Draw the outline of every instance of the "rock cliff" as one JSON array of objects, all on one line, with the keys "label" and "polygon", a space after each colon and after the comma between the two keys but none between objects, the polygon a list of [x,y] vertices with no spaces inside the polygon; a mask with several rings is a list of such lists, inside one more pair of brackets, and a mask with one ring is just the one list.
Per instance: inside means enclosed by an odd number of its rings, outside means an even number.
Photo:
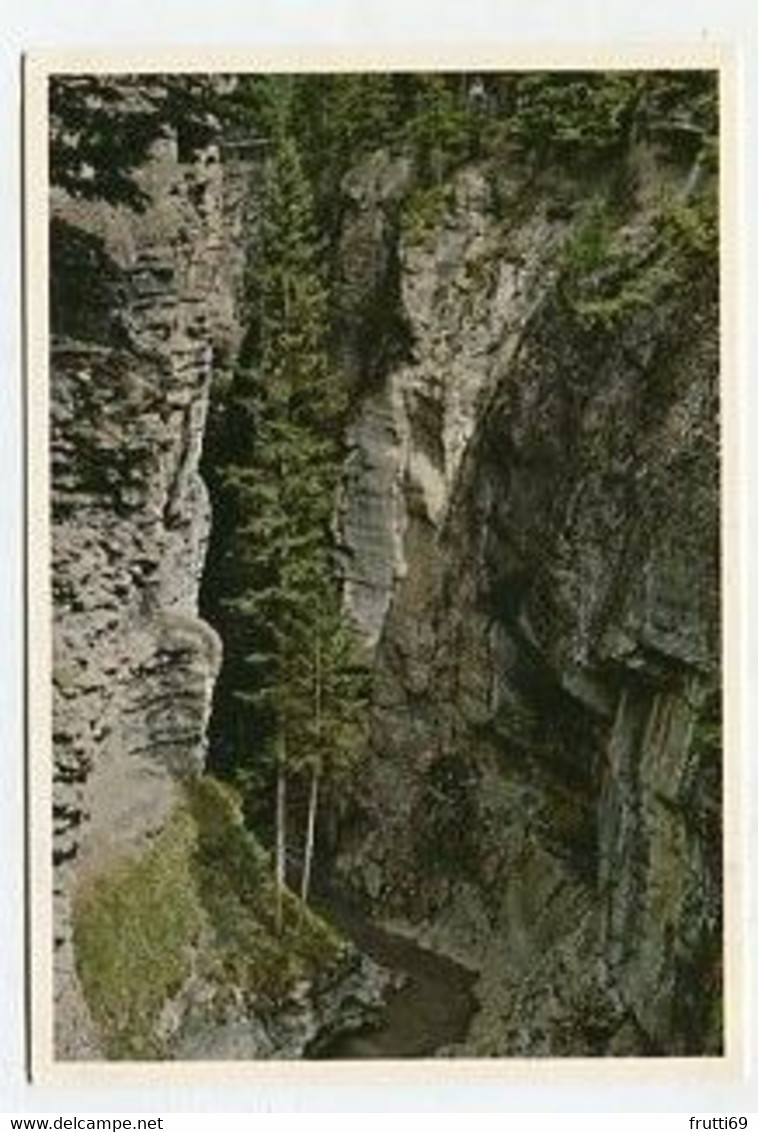
[{"label": "rock cliff", "polygon": [[[97,114],[108,113],[116,136],[147,128],[146,144],[128,159],[122,147],[100,170],[68,162],[51,193],[50,428],[54,622],[54,985],[55,1057],[60,1058],[302,1058],[312,1043],[366,1023],[381,1007],[389,976],[286,894],[284,925],[275,927],[271,861],[244,823],[235,795],[203,775],[214,687],[221,663],[222,640],[197,609],[210,532],[212,507],[199,469],[213,386],[223,387],[244,335],[245,274],[256,267],[247,242],[260,167],[224,143],[216,121],[189,113],[190,86],[177,78],[76,81],[56,93],[58,102],[86,127],[78,149],[102,145]],[[173,90],[181,102],[178,123],[167,115]],[[54,122],[52,139],[66,138],[65,127]]]},{"label": "rock cliff", "polygon": [[92,1052],[92,1038],[76,985],[70,935],[70,892],[112,857],[140,846],[161,827],[175,800],[175,783],[202,767],[212,688],[220,658],[220,641],[212,628],[197,617],[197,593],[209,530],[210,508],[198,468],[215,352],[229,350],[235,331],[218,148],[210,145],[191,162],[179,162],[175,135],[158,139],[134,179],[146,198],[144,210],[75,199],[55,189],[51,207],[51,396],[52,528],[54,562],[55,952],[57,1055],[82,1056]]},{"label": "rock cliff", "polygon": [[[607,161],[560,159],[516,145],[517,136],[470,103],[468,145],[421,160],[403,127],[392,144],[366,147],[329,206],[330,343],[352,403],[333,527],[347,613],[361,634],[371,678],[368,753],[325,790],[318,852],[331,836],[339,880],[387,925],[474,971],[479,1008],[465,1042],[446,1053],[480,1056],[717,1054],[721,1049],[721,749],[717,204],[715,177],[691,135],[665,146],[629,127]],[[271,865],[228,787],[201,778],[222,643],[197,609],[230,612],[221,561],[241,520],[233,505],[217,508],[215,557],[205,566],[212,514],[199,468],[209,410],[223,423],[235,398],[228,371],[255,363],[255,334],[243,326],[263,221],[265,147],[251,101],[238,151],[163,124],[132,169],[131,203],[54,188],[51,209],[51,440],[54,615],[54,813],[56,1053],[58,1057],[302,1058],[339,1030],[359,1027],[379,1011],[389,978],[287,894],[277,923]],[[244,771],[247,821],[270,811],[262,734],[229,726],[232,691],[221,681],[216,693],[214,756],[221,772]],[[232,458],[221,427],[203,457],[217,480]],[[116,102],[142,113],[140,81],[116,85]],[[293,771],[291,814],[304,807],[303,782]],[[503,121],[516,95],[503,84]],[[102,107],[87,85],[84,108]]]},{"label": "rock cliff", "polygon": [[[371,751],[341,847],[340,870],[394,925],[479,971],[480,1010],[462,1052],[487,1055],[715,1053],[720,1047],[720,892],[718,398],[718,301],[715,272],[683,232],[702,202],[692,200],[693,171],[640,146],[607,173],[527,168],[514,155],[464,169],[432,196],[396,198],[397,168],[378,191],[376,159],[350,184],[343,240],[354,275],[381,274],[405,334],[404,356],[378,369],[371,356],[381,339],[365,335],[353,370],[365,391],[352,432],[341,507],[347,603],[375,655]],[[344,322],[360,323],[347,301]]]}]

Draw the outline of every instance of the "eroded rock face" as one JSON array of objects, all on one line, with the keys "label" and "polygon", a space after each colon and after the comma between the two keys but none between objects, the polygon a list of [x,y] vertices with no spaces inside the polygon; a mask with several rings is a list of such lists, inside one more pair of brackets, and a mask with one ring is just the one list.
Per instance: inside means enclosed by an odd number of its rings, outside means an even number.
[{"label": "eroded rock face", "polygon": [[96,1050],[76,984],[70,934],[71,891],[115,856],[140,845],[161,826],[175,799],[175,782],[202,768],[212,688],[220,659],[219,637],[197,614],[197,592],[209,533],[210,507],[198,467],[215,352],[228,355],[235,341],[233,286],[227,263],[223,181],[217,148],[210,146],[187,165],[178,161],[175,139],[163,137],[135,178],[148,199],[145,211],[77,201],[55,192],[52,203],[52,323],[51,380],[52,528],[54,563],[54,788],[56,1049],[59,1057],[90,1056]]},{"label": "eroded rock face", "polygon": [[[564,204],[557,210],[552,186],[481,168],[460,175],[424,241],[400,244],[401,289],[414,360],[393,367],[381,387],[369,390],[355,426],[346,487],[347,601],[376,652],[371,755],[341,859],[342,874],[384,910],[385,919],[480,971],[480,1009],[463,1052],[484,1055],[700,1054],[719,1050],[720,874],[718,718],[719,714],[718,324],[716,283],[702,272],[627,311],[604,329],[579,317],[560,288],[561,247],[582,224],[585,188],[563,181]],[[652,239],[656,176],[672,178],[646,159],[618,238],[633,244]]]},{"label": "eroded rock face", "polygon": [[296,1060],[311,1056],[336,1035],[347,1034],[377,1023],[385,1003],[385,996],[392,982],[392,975],[349,946],[328,977],[315,981],[304,980],[276,1010],[255,1013],[244,1007],[229,1007],[224,1018],[209,1028],[206,1012],[199,1011],[199,1022],[195,1024],[191,1006],[171,1046],[171,1058],[178,1060]]},{"label": "eroded rock face", "polygon": [[[351,176],[345,188],[349,201],[338,257],[342,273],[341,326],[347,375],[367,389],[350,429],[338,528],[343,546],[346,606],[371,648],[376,645],[396,582],[407,573],[405,538],[413,514],[439,529],[444,521],[461,460],[472,435],[480,409],[516,347],[524,320],[543,291],[557,243],[567,224],[536,211],[514,232],[505,233],[493,210],[493,187],[479,167],[461,172],[446,191],[444,223],[412,241],[401,237],[399,194],[408,191],[410,173],[404,161],[391,162],[380,154]],[[366,324],[363,307],[385,311],[381,327]],[[512,183],[501,191],[517,191]]]}]

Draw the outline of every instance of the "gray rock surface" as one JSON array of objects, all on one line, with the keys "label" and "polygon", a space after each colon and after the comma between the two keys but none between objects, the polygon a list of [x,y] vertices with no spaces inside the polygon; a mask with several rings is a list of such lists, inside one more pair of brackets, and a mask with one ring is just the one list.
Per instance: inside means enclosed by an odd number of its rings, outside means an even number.
[{"label": "gray rock surface", "polygon": [[[138,856],[162,828],[181,797],[178,784],[203,770],[212,693],[221,660],[221,639],[198,615],[198,595],[211,524],[209,499],[198,470],[213,380],[222,380],[240,345],[249,213],[257,204],[254,166],[211,145],[188,163],[179,162],[175,138],[167,132],[134,176],[147,201],[143,212],[54,192],[52,215],[51,453],[54,628],[54,702],[55,1044],[58,1059],[90,1059],[104,1056],[77,979],[71,909],[77,890],[128,856]],[[222,1013],[210,984],[194,970],[174,998],[164,1004],[155,1037],[170,1058],[302,1058],[314,1042],[367,1024],[380,1010],[390,976],[351,946],[343,947],[339,961],[314,980],[303,980],[282,1005],[265,1009],[235,999],[235,987],[228,985]]]},{"label": "gray rock surface", "polygon": [[[478,971],[481,1008],[459,1053],[479,1055],[699,1054],[720,1051],[720,799],[719,724],[718,352],[717,295],[707,272],[630,309],[610,327],[589,330],[562,290],[563,251],[588,214],[588,185],[562,171],[558,209],[555,171],[541,178],[508,158],[463,169],[439,188],[436,215],[421,228],[409,220],[414,188],[409,164],[379,152],[345,180],[334,317],[341,358],[358,401],[335,521],[348,611],[361,630],[374,665],[370,752],[347,809],[338,870],[390,924]],[[176,801],[177,782],[201,769],[220,643],[196,611],[211,514],[198,469],[212,376],[235,356],[247,174],[240,166],[226,177],[214,146],[190,164],[179,163],[175,139],[166,134],[137,175],[149,201],[143,213],[53,194],[51,394],[54,584],[55,1047],[60,1058],[99,1055],[76,978],[69,917],[74,889],[124,853],[140,850],[161,827]],[[295,1057],[378,1009],[385,976],[355,953],[330,984],[302,986],[284,1009],[268,1016],[235,1004],[209,1028],[200,986],[181,989],[197,1002],[167,1003],[163,1022],[177,1058]],[[633,248],[653,242],[660,190],[691,192],[690,180],[638,153],[635,194],[614,237]]]},{"label": "gray rock surface", "polygon": [[353,948],[347,948],[340,964],[324,978],[315,982],[305,981],[293,991],[288,1000],[272,1010],[251,1009],[240,1004],[228,1006],[225,1018],[209,1028],[205,1011],[201,1007],[196,1022],[190,1007],[171,1048],[171,1057],[178,1060],[294,1060],[309,1056],[323,1043],[338,1035],[361,1029],[379,1018],[393,976]]},{"label": "gray rock surface", "polygon": [[168,136],[157,143],[136,179],[149,199],[145,211],[75,200],[55,191],[52,206],[54,300],[51,351],[52,536],[54,560],[54,799],[56,1050],[59,1057],[91,1056],[95,1045],[77,987],[70,936],[70,901],[73,888],[116,856],[140,847],[162,824],[175,799],[174,782],[202,768],[212,688],[220,660],[220,639],[197,615],[197,593],[209,532],[210,508],[198,468],[215,352],[229,352],[234,342],[232,280],[227,271],[223,182],[217,149],[209,147],[191,164],[179,164],[175,142]]},{"label": "gray rock surface", "polygon": [[[720,1050],[720,787],[718,750],[702,736],[719,723],[718,311],[713,277],[683,270],[683,283],[631,308],[608,329],[588,328],[561,290],[561,248],[578,232],[587,208],[587,186],[563,177],[563,208],[553,208],[555,184],[513,167],[465,170],[446,191],[446,207],[420,241],[399,240],[400,298],[410,334],[412,361],[397,363],[366,395],[355,426],[342,507],[348,606],[376,651],[371,752],[342,845],[340,868],[346,880],[369,895],[392,925],[480,970],[480,1009],[462,1053],[490,1055],[699,1054]],[[673,171],[638,153],[636,196],[614,238],[634,246],[653,242],[662,184],[676,193]]]},{"label": "gray rock surface", "polygon": [[[346,606],[372,650],[376,645],[396,582],[406,574],[405,538],[411,514],[419,515],[437,528],[444,522],[453,486],[480,409],[516,347],[523,324],[541,293],[566,221],[550,221],[537,209],[518,230],[505,232],[492,211],[492,187],[479,167],[464,169],[447,188],[443,221],[433,238],[414,238],[404,233],[398,216],[398,193],[408,191],[409,173],[403,162],[391,163],[377,155],[351,175],[345,188],[353,207],[345,220],[338,257],[342,281],[340,308],[344,363],[350,377],[368,388],[347,436],[349,446],[338,513],[338,529],[343,552]],[[395,304],[395,313],[385,313],[384,335],[410,335],[409,355],[392,366],[393,350],[365,324],[363,310]]]}]

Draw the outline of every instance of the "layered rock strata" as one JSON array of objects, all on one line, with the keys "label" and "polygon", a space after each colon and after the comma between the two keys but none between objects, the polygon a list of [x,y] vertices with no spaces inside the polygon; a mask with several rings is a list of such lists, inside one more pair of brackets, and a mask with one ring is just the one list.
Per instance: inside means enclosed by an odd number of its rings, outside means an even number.
[{"label": "layered rock strata", "polygon": [[212,689],[220,658],[220,642],[214,630],[197,616],[197,593],[209,533],[210,507],[198,467],[215,356],[233,351],[235,334],[232,281],[227,266],[223,182],[217,147],[209,146],[187,164],[178,160],[176,138],[168,134],[155,142],[148,160],[134,176],[147,204],[143,210],[73,199],[56,190],[52,197],[51,394],[52,524],[54,599],[54,815],[56,1046],[59,1057],[90,1056],[96,1049],[76,983],[70,932],[71,891],[115,856],[139,847],[161,826],[175,800],[175,782],[202,768]]},{"label": "layered rock strata", "polygon": [[[488,1055],[699,1054],[720,1050],[720,882],[718,400],[718,313],[714,273],[688,271],[681,247],[670,252],[683,281],[645,295],[639,276],[627,306],[572,303],[565,283],[571,248],[587,223],[587,184],[564,175],[557,207],[554,182],[512,164],[465,170],[447,190],[443,208],[420,238],[399,226],[397,301],[407,328],[410,355],[367,390],[353,433],[342,507],[348,605],[376,655],[371,753],[341,850],[342,875],[399,927],[479,971],[481,1008],[463,1052]],[[661,200],[682,201],[690,177],[645,156],[626,176],[635,187],[600,270],[623,261],[613,247],[639,249],[622,262],[643,262],[658,233]],[[388,236],[370,213],[394,208],[391,194],[346,221]],[[393,262],[386,249],[369,263]]]}]

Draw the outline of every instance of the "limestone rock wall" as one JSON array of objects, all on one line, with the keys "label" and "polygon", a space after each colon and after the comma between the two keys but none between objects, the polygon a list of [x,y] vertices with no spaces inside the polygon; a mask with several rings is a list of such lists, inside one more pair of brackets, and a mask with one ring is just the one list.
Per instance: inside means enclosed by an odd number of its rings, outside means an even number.
[{"label": "limestone rock wall", "polygon": [[[463,170],[444,191],[442,223],[412,236],[402,230],[413,223],[402,216],[401,203],[412,179],[407,162],[378,154],[348,179],[345,189],[349,203],[337,258],[342,273],[341,314],[343,362],[350,376],[366,390],[347,436],[348,447],[339,517],[339,530],[344,552],[346,606],[371,647],[376,645],[397,579],[407,574],[405,537],[414,514],[437,529],[442,526],[464,452],[475,428],[478,412],[516,347],[524,321],[542,293],[565,222],[535,210],[516,231],[505,232],[495,213],[492,183],[478,166]],[[364,308],[385,310],[379,326],[365,323]],[[508,181],[499,192],[518,192],[518,183]]]},{"label": "limestone rock wall", "polygon": [[175,136],[164,135],[135,177],[147,200],[144,211],[52,194],[51,393],[52,524],[54,583],[54,803],[56,1040],[58,1057],[90,1056],[95,1048],[76,983],[70,933],[71,893],[114,857],[140,845],[161,826],[174,801],[175,781],[202,768],[212,689],[220,658],[220,639],[197,615],[197,593],[209,533],[210,507],[198,467],[214,364],[234,351],[238,331],[234,319],[236,282],[225,252],[232,213],[224,200],[224,181],[217,147],[209,146],[188,163],[179,163]]},{"label": "limestone rock wall", "polygon": [[[561,292],[562,251],[586,223],[588,202],[603,184],[535,176],[514,164],[466,169],[445,190],[443,205],[421,236],[397,223],[400,319],[407,326],[407,355],[368,385],[354,427],[342,511],[348,605],[376,651],[371,751],[341,848],[341,872],[397,926],[478,970],[481,1005],[464,1052],[484,1055],[704,1053],[719,1049],[720,907],[719,618],[718,431],[718,303],[714,279],[691,271],[649,303],[635,303],[612,326],[588,328]],[[690,172],[660,166],[646,153],[626,176],[637,188],[614,237],[625,247],[653,242],[660,199],[682,199]],[[358,223],[387,239],[387,227],[351,213],[345,230]],[[363,207],[392,212],[392,197]],[[387,251],[362,262],[393,262]]]}]

